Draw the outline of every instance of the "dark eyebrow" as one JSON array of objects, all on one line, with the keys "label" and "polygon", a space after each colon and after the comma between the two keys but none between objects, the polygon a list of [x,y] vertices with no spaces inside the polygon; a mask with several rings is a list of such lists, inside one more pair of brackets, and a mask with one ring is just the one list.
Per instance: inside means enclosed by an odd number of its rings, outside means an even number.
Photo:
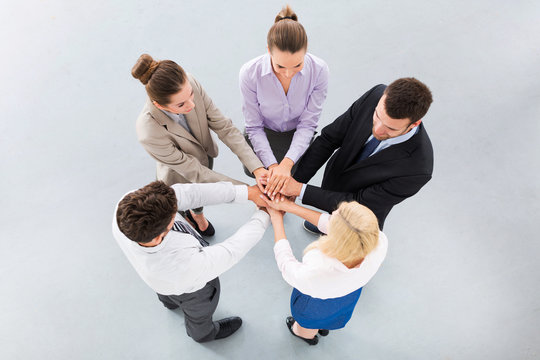
[{"label": "dark eyebrow", "polygon": [[[399,130],[397,129],[396,129],[386,126],[388,125],[382,124],[390,130],[395,131]],[[375,114],[379,120],[381,120],[378,114],[377,109],[376,107],[375,110]]]},{"label": "dark eyebrow", "polygon": [[[185,102],[181,102],[183,103],[180,103],[176,106],[181,107],[185,104]],[[190,96],[194,94],[194,90],[192,89]]]},{"label": "dark eyebrow", "polygon": [[[296,68],[302,65],[303,62],[300,62],[300,63],[292,67],[295,68]],[[285,68],[284,66],[277,64],[276,65],[280,68]]]}]

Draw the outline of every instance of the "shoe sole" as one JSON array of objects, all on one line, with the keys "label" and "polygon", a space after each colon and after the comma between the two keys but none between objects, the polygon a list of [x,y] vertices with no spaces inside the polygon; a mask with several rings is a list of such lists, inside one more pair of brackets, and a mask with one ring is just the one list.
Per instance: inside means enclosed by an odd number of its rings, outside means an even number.
[{"label": "shoe sole", "polygon": [[307,228],[304,222],[303,221],[302,225],[305,231],[307,231],[309,233],[316,235],[323,235],[323,234],[319,232],[315,232]]}]

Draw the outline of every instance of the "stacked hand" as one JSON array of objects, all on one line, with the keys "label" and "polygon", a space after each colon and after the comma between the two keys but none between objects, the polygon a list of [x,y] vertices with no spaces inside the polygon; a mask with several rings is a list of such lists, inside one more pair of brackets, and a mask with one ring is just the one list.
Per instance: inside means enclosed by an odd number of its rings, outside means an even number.
[{"label": "stacked hand", "polygon": [[[278,194],[280,194],[289,197],[294,197],[299,196],[303,185],[290,176],[290,168],[284,168],[280,165],[274,164],[269,167],[268,173],[263,174],[257,181],[261,189],[270,199],[274,200]],[[285,158],[284,161],[288,159],[289,158]]]},{"label": "stacked hand", "polygon": [[280,164],[274,164],[269,166],[269,172],[265,189],[267,194],[270,198],[274,198],[276,194],[280,192],[282,188],[286,185],[291,178],[291,170],[294,163],[291,159],[285,157]]},{"label": "stacked hand", "polygon": [[259,208],[263,208],[267,206],[267,205],[261,198],[261,196],[265,196],[264,195],[256,184],[252,186],[248,186],[248,199],[254,202]]},{"label": "stacked hand", "polygon": [[287,198],[287,197],[280,194],[276,194],[278,195],[273,198],[275,199],[271,199],[266,196],[262,195],[260,195],[260,197],[264,202],[267,209],[272,209],[277,211],[284,212],[282,213],[289,211],[294,204],[293,200],[291,198]]}]

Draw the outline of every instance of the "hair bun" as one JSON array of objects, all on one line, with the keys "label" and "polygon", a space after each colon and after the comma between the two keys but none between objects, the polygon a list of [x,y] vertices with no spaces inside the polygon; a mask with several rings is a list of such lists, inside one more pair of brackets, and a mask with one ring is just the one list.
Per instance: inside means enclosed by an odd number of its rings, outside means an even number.
[{"label": "hair bun", "polygon": [[131,73],[134,78],[138,79],[145,85],[146,85],[160,62],[155,60],[148,54],[142,54],[138,59],[136,63],[133,67]]},{"label": "hair bun", "polygon": [[298,18],[294,11],[291,9],[290,5],[286,5],[278,14],[275,19],[275,23],[285,19],[290,19],[294,21],[298,21]]}]

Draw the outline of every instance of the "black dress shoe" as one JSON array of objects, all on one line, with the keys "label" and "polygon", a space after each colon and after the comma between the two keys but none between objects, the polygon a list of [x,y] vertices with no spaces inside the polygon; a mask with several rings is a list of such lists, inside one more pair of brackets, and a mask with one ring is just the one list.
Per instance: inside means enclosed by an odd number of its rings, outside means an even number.
[{"label": "black dress shoe", "polygon": [[292,316],[288,316],[286,319],[286,323],[288,328],[292,335],[301,339],[306,342],[310,345],[314,345],[318,344],[318,336],[316,335],[311,339],[304,338],[295,334],[292,328],[295,322],[294,318]]},{"label": "black dress shoe", "polygon": [[303,228],[308,232],[317,235],[323,235],[325,234],[320,231],[317,226],[311,223],[306,220],[304,220],[303,224]]},{"label": "black dress shoe", "polygon": [[241,327],[242,323],[242,319],[239,317],[234,316],[236,317],[230,317],[219,320],[218,319],[219,326],[220,324],[220,329],[217,334],[216,333],[215,339],[221,339],[229,336],[235,332]]},{"label": "black dress shoe", "polygon": [[179,308],[179,306],[177,305],[172,305],[163,303],[163,304],[167,309],[174,310]]},{"label": "black dress shoe", "polygon": [[185,216],[193,225],[193,226],[197,232],[203,236],[212,236],[215,234],[215,230],[212,224],[207,219],[208,223],[208,226],[206,230],[202,231],[200,229],[197,223],[193,217],[190,210],[185,211]]},{"label": "black dress shoe", "polygon": [[325,336],[329,335],[329,330],[325,329],[319,329],[318,332],[321,336]]}]

